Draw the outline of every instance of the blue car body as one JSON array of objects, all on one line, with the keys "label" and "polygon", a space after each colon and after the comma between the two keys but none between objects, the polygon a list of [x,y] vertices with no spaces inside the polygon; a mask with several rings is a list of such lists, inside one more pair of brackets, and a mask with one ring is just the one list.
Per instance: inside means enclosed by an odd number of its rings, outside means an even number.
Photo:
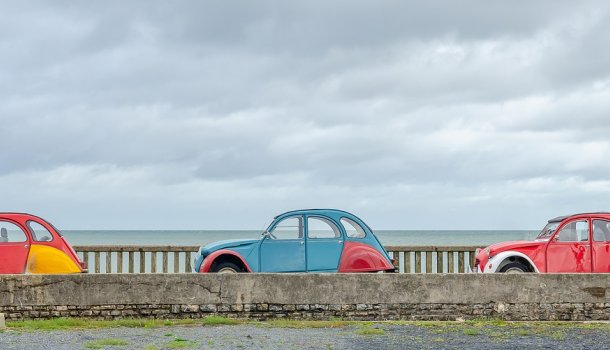
[{"label": "blue car body", "polygon": [[[276,216],[265,232],[258,240],[227,240],[211,243],[199,249],[193,268],[195,272],[214,272],[214,266],[219,264],[219,261],[230,261],[244,272],[323,272],[386,271],[395,270],[390,257],[372,231],[363,221],[354,215],[344,211],[333,209],[307,209],[287,212]],[[299,237],[285,239],[275,239],[274,233],[279,223],[291,221],[299,222]],[[334,236],[317,238],[314,234],[313,222],[328,224],[334,232]],[[356,226],[360,236],[349,235],[345,225],[349,221],[351,226]]]}]

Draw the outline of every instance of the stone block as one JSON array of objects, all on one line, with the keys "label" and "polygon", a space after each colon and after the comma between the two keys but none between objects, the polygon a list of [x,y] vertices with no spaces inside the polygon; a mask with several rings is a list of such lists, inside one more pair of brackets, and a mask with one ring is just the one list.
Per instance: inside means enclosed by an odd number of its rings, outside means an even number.
[{"label": "stone block", "polygon": [[236,312],[242,312],[244,311],[244,307],[243,304],[235,304],[231,305],[231,311]]},{"label": "stone block", "polygon": [[356,310],[359,311],[368,310],[372,309],[372,306],[368,304],[356,304]]},{"label": "stone block", "polygon": [[204,305],[200,305],[200,311],[203,312],[217,312],[217,305],[215,304],[206,304]]},{"label": "stone block", "polygon": [[303,311],[310,310],[310,308],[309,304],[297,304],[296,306],[296,310],[299,311]]},{"label": "stone block", "polygon": [[276,312],[281,311],[283,310],[283,306],[280,304],[270,304],[268,308],[269,311],[272,312]]},{"label": "stone block", "polygon": [[[180,311],[182,312],[191,313],[198,312],[199,310],[199,305],[192,304],[189,304],[185,305],[181,305],[180,307]],[[172,311],[173,313],[173,310]]]},{"label": "stone block", "polygon": [[217,312],[230,312],[231,310],[231,305],[229,304],[221,304],[217,306]]},{"label": "stone block", "polygon": [[296,306],[293,304],[285,304],[287,305],[283,305],[282,308],[285,311],[294,311],[296,310]]}]

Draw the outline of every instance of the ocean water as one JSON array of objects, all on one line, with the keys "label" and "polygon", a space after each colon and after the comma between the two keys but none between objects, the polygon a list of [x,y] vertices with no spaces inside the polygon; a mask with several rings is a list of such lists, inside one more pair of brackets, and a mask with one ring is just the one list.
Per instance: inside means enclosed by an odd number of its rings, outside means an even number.
[{"label": "ocean water", "polygon": [[[262,232],[253,230],[218,231],[210,230],[66,230],[61,232],[71,245],[204,245],[211,242],[228,239],[257,239]],[[379,230],[374,232],[383,245],[487,245],[498,242],[513,240],[527,240],[535,238],[539,231],[525,230],[480,230],[476,231],[466,230]]]}]

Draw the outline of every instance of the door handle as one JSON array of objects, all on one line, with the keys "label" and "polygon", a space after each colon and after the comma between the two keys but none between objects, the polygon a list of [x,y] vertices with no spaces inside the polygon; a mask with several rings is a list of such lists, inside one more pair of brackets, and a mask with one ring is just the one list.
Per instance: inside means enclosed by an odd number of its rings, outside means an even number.
[{"label": "door handle", "polygon": [[29,246],[30,245],[26,244],[25,243],[24,248],[28,248]]},{"label": "door handle", "polygon": [[304,241],[301,241],[300,244],[303,245],[304,245]]},{"label": "door handle", "polygon": [[339,245],[340,244],[344,242],[341,240],[338,241]]}]

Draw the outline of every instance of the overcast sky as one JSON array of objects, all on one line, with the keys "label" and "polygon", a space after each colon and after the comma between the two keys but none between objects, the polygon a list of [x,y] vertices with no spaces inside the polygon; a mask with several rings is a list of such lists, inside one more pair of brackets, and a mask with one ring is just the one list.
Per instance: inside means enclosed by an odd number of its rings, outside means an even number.
[{"label": "overcast sky", "polygon": [[44,217],[63,229],[263,229],[273,216],[288,210],[312,207],[334,207],[354,212],[375,229],[540,229],[548,218],[572,212],[610,209],[610,2],[604,1],[296,1],[2,1],[0,7],[0,211],[27,211]]}]

